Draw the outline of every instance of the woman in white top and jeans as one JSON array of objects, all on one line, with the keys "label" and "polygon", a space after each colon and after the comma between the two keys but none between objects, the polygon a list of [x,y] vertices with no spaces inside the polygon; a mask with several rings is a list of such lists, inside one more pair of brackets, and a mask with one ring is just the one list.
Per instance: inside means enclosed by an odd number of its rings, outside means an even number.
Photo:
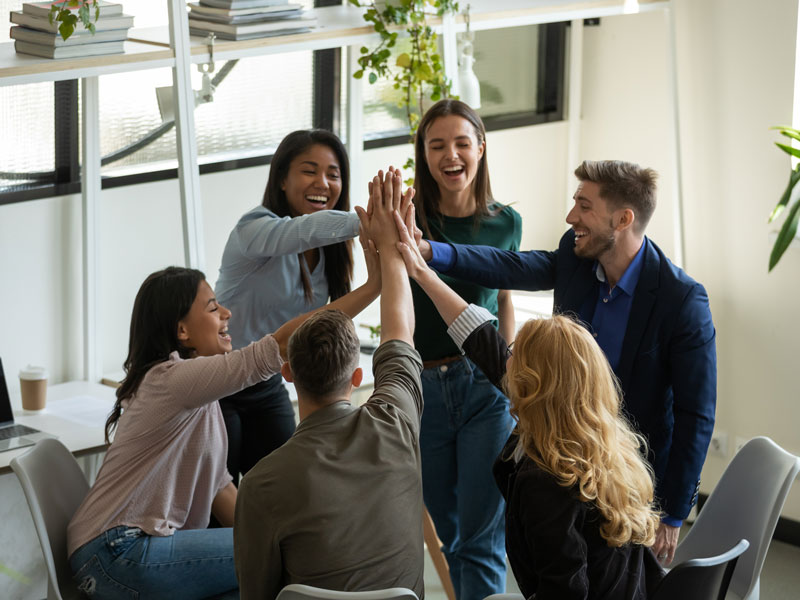
[{"label": "woman in white top and jeans", "polygon": [[[349,163],[345,148],[335,134],[322,130],[302,130],[287,134],[274,154],[262,204],[243,215],[230,234],[223,254],[216,291],[221,302],[230,307],[236,315],[230,326],[235,348],[244,347],[290,319],[340,297],[349,292],[353,264],[350,240],[358,234],[358,217],[350,211],[349,188]],[[280,374],[220,401],[229,438],[228,468],[236,481],[262,458],[284,443],[295,430],[295,417]]]},{"label": "woman in white top and jeans", "polygon": [[[232,313],[218,302],[200,270],[172,267],[150,275],[140,287],[133,308],[128,356],[125,362],[126,377],[118,391],[115,407],[106,424],[107,439],[117,429],[94,484],[68,526],[68,552],[74,579],[82,592],[93,598],[141,598],[174,600],[204,598],[236,590],[232,528],[236,492],[225,464],[227,438],[218,399],[279,373],[288,337],[309,315],[300,316],[245,348],[234,350],[227,326]],[[368,282],[331,305],[353,316],[375,299],[381,288],[375,253],[367,253]],[[223,528],[206,529],[212,512]]]}]

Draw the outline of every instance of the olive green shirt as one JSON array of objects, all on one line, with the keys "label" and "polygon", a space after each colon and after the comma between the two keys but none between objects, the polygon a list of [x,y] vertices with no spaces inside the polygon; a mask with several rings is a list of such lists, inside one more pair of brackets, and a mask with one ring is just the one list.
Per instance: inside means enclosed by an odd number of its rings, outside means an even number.
[{"label": "olive green shirt", "polygon": [[423,573],[422,490],[420,467],[419,434],[422,400],[420,374],[422,366],[417,352],[405,342],[394,340],[382,344],[374,354],[375,391],[361,408],[342,401],[317,410],[302,420],[293,436],[284,445],[267,456],[245,475],[239,488],[235,514],[234,539],[235,561],[242,600],[272,600],[287,584],[300,583],[340,591],[362,591],[396,587],[410,588],[422,599],[424,595]]},{"label": "olive green shirt", "polygon": [[[521,217],[512,207],[493,204],[489,209],[498,211],[493,215],[482,218],[476,229],[474,216],[458,218],[445,216],[428,218],[431,231],[431,239],[442,242],[491,246],[505,250],[519,250],[521,238]],[[411,281],[416,320],[414,343],[423,360],[432,360],[462,354],[460,350],[447,334],[447,327],[433,303],[417,284]],[[456,279],[440,273],[439,277],[468,303],[483,307],[496,316],[498,312],[498,291],[480,286],[463,279]]]}]

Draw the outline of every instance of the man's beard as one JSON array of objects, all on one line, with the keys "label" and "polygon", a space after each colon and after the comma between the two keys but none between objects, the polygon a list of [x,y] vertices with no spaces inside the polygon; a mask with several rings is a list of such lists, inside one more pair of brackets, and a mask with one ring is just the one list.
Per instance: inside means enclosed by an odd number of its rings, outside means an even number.
[{"label": "man's beard", "polygon": [[574,251],[577,257],[592,260],[598,260],[601,256],[615,247],[615,240],[613,227],[601,233],[597,234],[593,233],[588,234],[591,239],[589,244],[582,247],[575,246]]}]

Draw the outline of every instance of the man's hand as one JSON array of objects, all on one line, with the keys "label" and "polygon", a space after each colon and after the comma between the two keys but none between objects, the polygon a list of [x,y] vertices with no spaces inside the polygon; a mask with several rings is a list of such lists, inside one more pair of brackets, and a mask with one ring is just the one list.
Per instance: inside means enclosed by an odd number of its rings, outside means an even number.
[{"label": "man's hand", "polygon": [[380,262],[376,247],[372,240],[368,238],[362,222],[359,228],[359,240],[363,250],[364,254],[367,271],[367,284],[374,290],[376,294],[380,294],[381,284],[381,277]]},{"label": "man's hand", "polygon": [[678,541],[680,527],[673,527],[662,522],[657,529],[656,534],[656,539],[652,549],[660,564],[665,567],[670,565],[673,560]]}]

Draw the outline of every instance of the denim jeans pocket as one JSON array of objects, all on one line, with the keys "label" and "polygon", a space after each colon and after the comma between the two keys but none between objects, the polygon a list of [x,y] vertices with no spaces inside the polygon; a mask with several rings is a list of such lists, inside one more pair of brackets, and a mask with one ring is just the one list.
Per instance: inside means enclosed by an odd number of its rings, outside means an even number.
[{"label": "denim jeans pocket", "polygon": [[97,556],[96,554],[73,575],[73,579],[77,585],[79,592],[90,598],[138,600],[139,596],[138,592],[118,582],[108,575]]},{"label": "denim jeans pocket", "polygon": [[121,526],[113,529],[106,532],[106,547],[107,551],[112,558],[117,558],[123,554],[144,534],[141,529]]}]

